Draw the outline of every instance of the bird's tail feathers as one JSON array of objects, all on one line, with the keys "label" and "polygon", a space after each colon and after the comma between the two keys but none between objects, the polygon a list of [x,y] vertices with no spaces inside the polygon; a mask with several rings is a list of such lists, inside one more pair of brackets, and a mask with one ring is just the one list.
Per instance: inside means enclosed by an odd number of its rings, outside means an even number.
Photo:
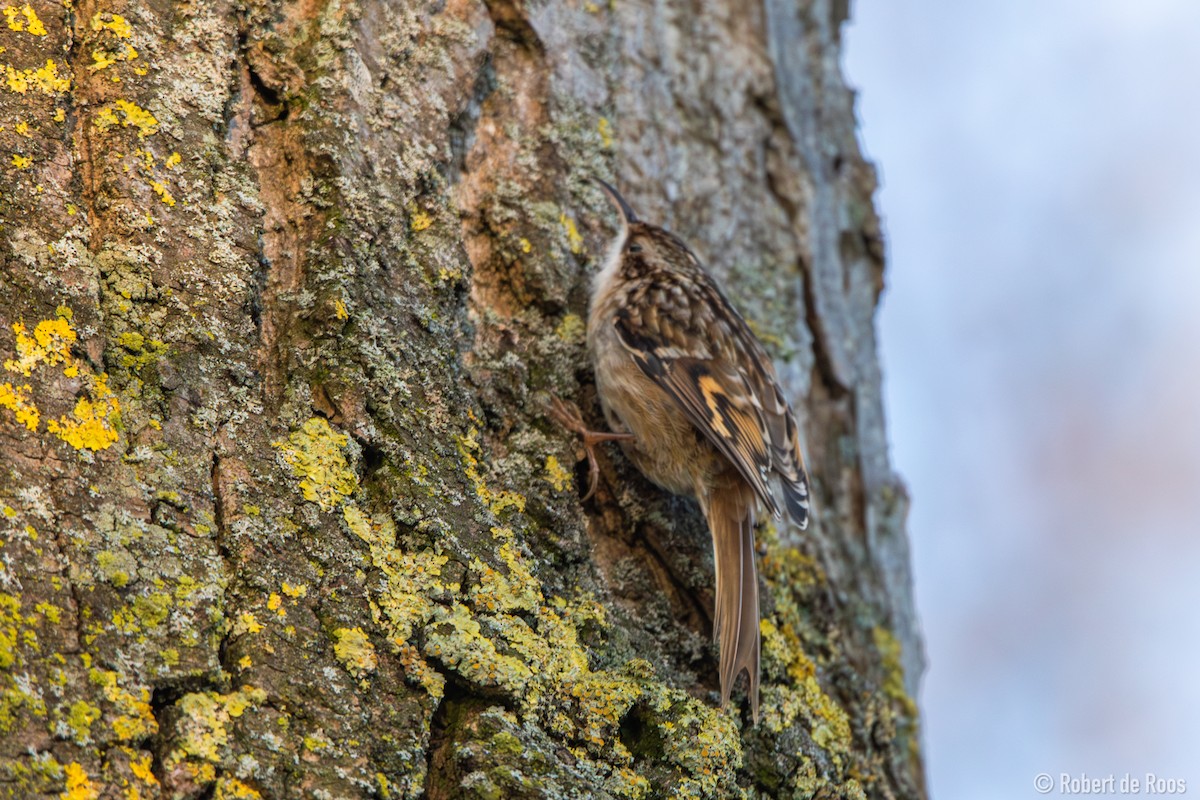
[{"label": "bird's tail feathers", "polygon": [[754,533],[756,500],[753,489],[740,480],[735,486],[714,488],[701,498],[713,540],[716,578],[714,621],[714,637],[719,643],[720,657],[719,672],[722,706],[727,704],[738,675],[745,669],[749,679],[749,695],[754,721],[758,722],[760,650],[758,588],[755,563]]}]

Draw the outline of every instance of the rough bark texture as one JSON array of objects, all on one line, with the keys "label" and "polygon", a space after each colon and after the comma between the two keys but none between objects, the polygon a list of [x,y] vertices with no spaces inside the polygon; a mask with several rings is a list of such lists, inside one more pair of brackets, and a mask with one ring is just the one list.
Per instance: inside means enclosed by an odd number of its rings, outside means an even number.
[{"label": "rough bark texture", "polygon": [[[303,0],[13,1],[0,22],[0,511],[0,797],[420,797],[923,797],[914,692],[922,661],[909,589],[904,492],[887,463],[873,320],[883,269],[872,169],[862,158],[837,55],[845,2],[821,0],[610,2]],[[605,451],[599,497],[581,504],[577,443],[542,411],[550,393],[574,400],[598,423],[582,338],[589,280],[616,222],[588,175],[617,181],[641,215],[677,231],[713,268],[776,358],[801,420],[816,493],[814,530],[763,529],[763,718],[753,727],[743,706],[717,709],[710,542],[696,505],[653,488],[612,449]]]}]

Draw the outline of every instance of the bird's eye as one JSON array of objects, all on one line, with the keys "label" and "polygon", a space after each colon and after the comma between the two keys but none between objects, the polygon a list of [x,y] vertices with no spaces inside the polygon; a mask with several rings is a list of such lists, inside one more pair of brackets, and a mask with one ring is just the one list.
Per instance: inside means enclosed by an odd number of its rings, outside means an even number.
[{"label": "bird's eye", "polygon": [[634,253],[641,253],[643,250],[643,246],[638,243],[632,243],[628,248],[629,252]]}]

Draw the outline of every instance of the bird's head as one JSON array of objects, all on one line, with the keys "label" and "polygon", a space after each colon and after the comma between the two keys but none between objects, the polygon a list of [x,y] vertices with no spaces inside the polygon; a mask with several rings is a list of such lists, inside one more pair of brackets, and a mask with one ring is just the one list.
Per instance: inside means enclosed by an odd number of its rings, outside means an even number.
[{"label": "bird's head", "polygon": [[651,267],[687,270],[700,268],[698,259],[677,236],[660,227],[640,220],[629,204],[613,186],[598,178],[594,178],[622,218],[622,229],[619,237],[621,258],[628,264],[639,264]]}]

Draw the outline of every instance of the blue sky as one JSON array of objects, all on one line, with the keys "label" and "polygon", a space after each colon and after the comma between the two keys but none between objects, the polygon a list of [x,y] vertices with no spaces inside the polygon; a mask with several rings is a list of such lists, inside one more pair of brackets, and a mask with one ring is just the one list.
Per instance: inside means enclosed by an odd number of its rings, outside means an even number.
[{"label": "blue sky", "polygon": [[[882,173],[881,207],[889,246],[888,286],[880,318],[893,461],[909,483],[917,595],[930,661],[922,696],[930,790],[940,800],[1057,796],[1060,773],[1185,779],[1192,794],[1200,790],[1200,318],[1200,4],[1192,0],[984,0],[980,2],[856,0],[846,36],[844,69],[858,99],[863,147]],[[1038,773],[1051,773],[1057,784],[1046,796],[1033,790]]]}]

